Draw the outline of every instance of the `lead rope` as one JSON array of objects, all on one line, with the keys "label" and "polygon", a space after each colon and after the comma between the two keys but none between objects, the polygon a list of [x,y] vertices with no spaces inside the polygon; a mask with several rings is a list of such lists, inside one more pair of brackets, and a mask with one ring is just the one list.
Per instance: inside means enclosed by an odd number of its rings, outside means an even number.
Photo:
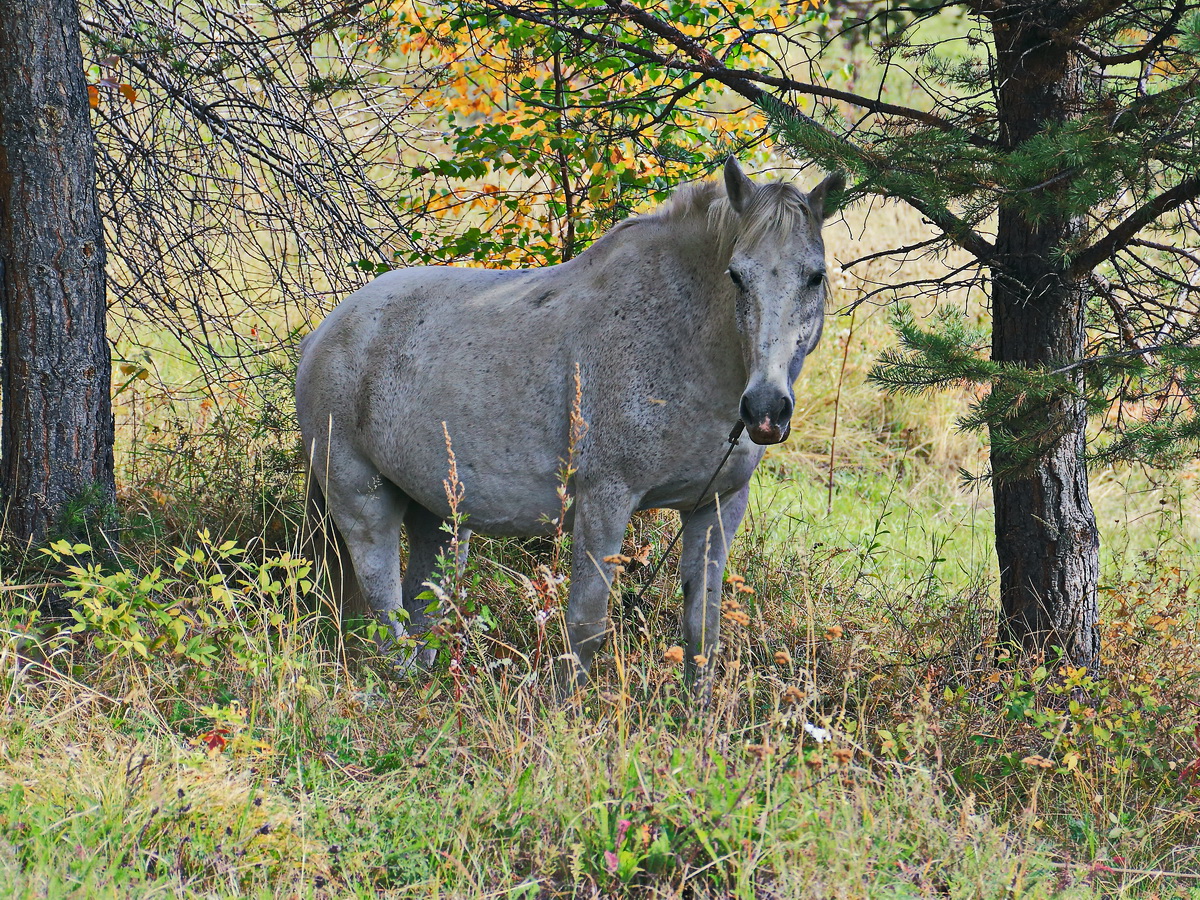
[{"label": "lead rope", "polygon": [[745,428],[744,424],[740,419],[732,429],[727,440],[730,445],[716,469],[699,495],[695,503],[687,514],[681,517],[681,526],[653,567],[643,587],[632,601],[625,605],[630,609],[640,607],[646,593],[653,584],[659,572],[682,535],[684,529],[706,498],[710,489],[734,450],[739,445],[739,439]]}]

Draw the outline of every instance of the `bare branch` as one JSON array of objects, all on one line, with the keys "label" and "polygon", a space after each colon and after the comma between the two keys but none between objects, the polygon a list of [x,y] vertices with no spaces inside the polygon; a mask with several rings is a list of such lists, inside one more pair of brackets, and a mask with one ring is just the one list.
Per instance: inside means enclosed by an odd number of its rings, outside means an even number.
[{"label": "bare branch", "polygon": [[1078,278],[1082,277],[1124,247],[1140,231],[1168,212],[1200,196],[1200,177],[1194,176],[1186,179],[1137,208],[1090,247],[1074,257],[1069,272],[1072,277]]},{"label": "bare branch", "polygon": [[1170,16],[1160,29],[1137,50],[1116,54],[1103,54],[1089,47],[1081,41],[1074,42],[1073,46],[1083,55],[1102,66],[1111,66],[1150,60],[1177,31],[1177,26],[1187,8],[1187,0],[1177,0]]},{"label": "bare branch", "polygon": [[[742,70],[730,69],[692,38],[626,0],[604,0],[607,6],[675,46],[697,62],[702,69],[732,87],[728,77],[767,85],[779,89],[846,102],[873,113],[899,116],[949,132],[960,131],[959,127],[931,113],[882,101],[858,94],[782,77]],[[978,147],[994,147],[995,143],[976,135],[966,134],[967,140]]]}]

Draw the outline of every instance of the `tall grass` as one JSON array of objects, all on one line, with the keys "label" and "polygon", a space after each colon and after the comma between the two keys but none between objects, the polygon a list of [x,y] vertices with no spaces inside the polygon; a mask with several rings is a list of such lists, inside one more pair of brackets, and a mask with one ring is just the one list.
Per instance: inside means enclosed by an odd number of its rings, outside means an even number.
[{"label": "tall grass", "polygon": [[[986,447],[952,427],[964,397],[886,399],[863,381],[888,336],[883,310],[864,304],[850,317],[835,315],[798,388],[794,438],[771,452],[756,476],[748,520],[733,549],[712,702],[698,706],[683,681],[675,577],[661,575],[641,608],[626,603],[675,527],[673,514],[640,515],[628,535],[628,566],[613,594],[613,634],[588,690],[561,704],[553,686],[566,584],[563,545],[481,538],[440,626],[444,660],[429,673],[397,678],[363,623],[341,622],[297,538],[301,506],[283,361],[267,403],[238,383],[211,389],[206,407],[136,380],[123,396],[125,540],[116,557],[98,564],[82,545],[54,544],[33,588],[20,570],[7,571],[0,601],[0,896],[371,897],[991,897],[1194,896],[1199,874],[1195,473],[1094,472],[1092,488],[1104,531],[1104,670],[1094,673],[997,655],[990,499],[958,474],[981,469]],[[921,223],[890,206],[829,235],[834,259],[920,235]],[[41,604],[48,592],[73,603],[72,618],[52,620]],[[862,296],[860,280],[837,278],[841,308]]]}]

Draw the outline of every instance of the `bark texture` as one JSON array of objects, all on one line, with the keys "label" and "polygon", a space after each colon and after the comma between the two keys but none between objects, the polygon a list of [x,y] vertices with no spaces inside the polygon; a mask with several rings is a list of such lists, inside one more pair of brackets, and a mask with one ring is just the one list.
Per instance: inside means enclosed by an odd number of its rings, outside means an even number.
[{"label": "bark texture", "polygon": [[[1034,652],[1058,645],[1077,664],[1094,664],[1098,658],[1097,595],[1099,568],[1099,534],[1089,498],[1084,451],[1085,410],[1079,400],[1064,397],[1036,415],[1044,421],[1021,423],[1036,429],[1040,424],[1064,432],[1028,474],[993,480],[1004,635]],[[1063,270],[1057,251],[1075,236],[1081,223],[1058,214],[1032,216],[1019,202],[1003,201],[999,205],[993,274],[993,360],[1031,365],[1064,363],[1082,357],[1084,349],[1086,289]],[[1077,116],[1082,106],[1083,68],[1070,49],[1070,26],[1077,4],[1031,2],[1027,4],[1006,3],[991,17],[997,46],[998,116],[1004,145],[1014,149],[1049,126]],[[992,443],[993,471],[1001,471],[1010,463]]]},{"label": "bark texture", "polygon": [[6,0],[0,38],[0,308],[3,328],[2,424],[0,428],[0,474],[7,534],[19,542],[39,541],[56,528],[68,504],[79,501],[95,510],[110,507],[114,494],[110,351],[105,332],[105,281],[102,231],[94,184],[95,161],[76,0]]}]

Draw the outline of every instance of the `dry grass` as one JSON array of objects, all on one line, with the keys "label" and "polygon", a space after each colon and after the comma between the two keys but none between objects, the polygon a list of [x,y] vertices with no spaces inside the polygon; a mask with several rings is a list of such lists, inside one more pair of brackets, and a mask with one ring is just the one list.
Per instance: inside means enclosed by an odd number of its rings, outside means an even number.
[{"label": "dry grass", "polygon": [[[1182,714],[1194,700],[1195,668],[1184,608],[1194,593],[1185,578],[1164,571],[1162,584],[1131,584],[1106,636],[1113,669],[1103,681],[994,664],[978,603],[858,589],[831,552],[762,559],[761,575],[726,603],[727,640],[710,707],[697,710],[671,656],[670,609],[650,619],[618,618],[610,653],[599,662],[594,689],[565,706],[553,700],[551,653],[531,664],[541,594],[516,578],[487,577],[471,589],[503,625],[491,631],[475,618],[453,635],[461,668],[398,682],[385,677],[328,631],[326,614],[279,601],[306,572],[285,576],[275,598],[254,589],[237,597],[229,619],[190,630],[220,652],[212,664],[199,667],[165,645],[145,659],[100,648],[95,638],[29,628],[5,650],[5,724],[0,749],[0,879],[11,896],[657,896],[666,897],[1085,896],[1153,890],[1163,897],[1187,883],[1160,873],[1195,871],[1195,783],[1181,772],[1194,755]],[[249,581],[259,569],[232,554],[222,568],[225,584]],[[201,580],[193,577],[173,587],[170,598],[195,597]],[[561,623],[551,619],[545,638],[561,649]]]}]

